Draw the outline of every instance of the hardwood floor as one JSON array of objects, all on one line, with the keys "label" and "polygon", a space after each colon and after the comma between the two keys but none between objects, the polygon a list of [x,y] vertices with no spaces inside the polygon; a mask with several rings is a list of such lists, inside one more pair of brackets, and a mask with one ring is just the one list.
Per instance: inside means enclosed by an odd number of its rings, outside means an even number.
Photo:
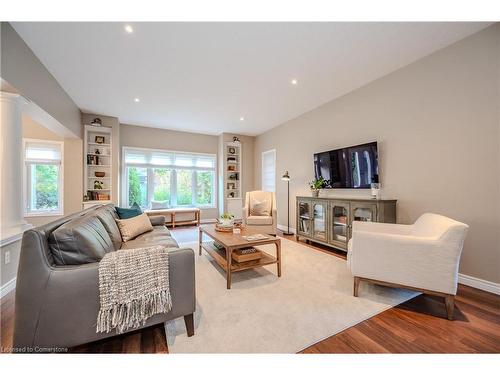
[{"label": "hardwood floor", "polygon": [[[500,353],[500,296],[478,290],[467,286],[459,285],[453,321],[447,320],[444,302],[442,298],[421,295],[371,318],[338,334],[328,338],[305,349],[300,353]],[[73,348],[69,352],[84,353],[168,353],[163,324],[130,333]],[[14,316],[14,292],[1,299],[1,328],[0,332],[2,348],[9,348],[12,343]],[[198,229],[194,227],[182,227],[171,231],[178,242],[197,241]],[[322,251],[332,255],[345,258],[342,252],[336,252],[324,247],[302,243],[317,251]],[[289,240],[294,240],[294,236],[286,236]]]}]

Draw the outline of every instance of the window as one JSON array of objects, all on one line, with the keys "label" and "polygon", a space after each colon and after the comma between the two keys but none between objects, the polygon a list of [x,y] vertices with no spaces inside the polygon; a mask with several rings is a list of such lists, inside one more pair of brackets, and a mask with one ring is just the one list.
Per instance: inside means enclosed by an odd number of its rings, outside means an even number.
[{"label": "window", "polygon": [[24,139],[24,162],[25,166],[24,179],[24,187],[25,216],[63,215],[63,207],[62,194],[63,190],[62,177],[62,166],[63,142]]},{"label": "window", "polygon": [[216,156],[211,154],[198,154],[123,147],[124,181],[124,204],[131,206],[136,201],[142,208],[149,208],[151,200],[160,201],[167,201],[171,207],[184,206],[215,207],[215,178]]},{"label": "window", "polygon": [[275,192],[276,170],[276,150],[273,149],[268,151],[262,152],[262,171],[261,169],[262,177],[262,191]]}]

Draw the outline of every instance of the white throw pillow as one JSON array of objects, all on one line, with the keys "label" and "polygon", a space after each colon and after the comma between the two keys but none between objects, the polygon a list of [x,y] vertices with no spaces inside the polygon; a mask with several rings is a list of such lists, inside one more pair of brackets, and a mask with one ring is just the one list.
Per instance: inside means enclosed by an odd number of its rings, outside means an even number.
[{"label": "white throw pillow", "polygon": [[169,208],[168,200],[162,201],[156,201],[152,200],[150,205],[152,210],[167,209]]},{"label": "white throw pillow", "polygon": [[260,201],[255,199],[251,199],[250,211],[250,215],[253,216],[270,216],[271,214],[271,205],[269,200],[264,200]]},{"label": "white throw pillow", "polygon": [[133,239],[142,234],[153,230],[153,227],[147,213],[142,214],[129,219],[116,219],[116,222],[121,234],[123,243]]}]

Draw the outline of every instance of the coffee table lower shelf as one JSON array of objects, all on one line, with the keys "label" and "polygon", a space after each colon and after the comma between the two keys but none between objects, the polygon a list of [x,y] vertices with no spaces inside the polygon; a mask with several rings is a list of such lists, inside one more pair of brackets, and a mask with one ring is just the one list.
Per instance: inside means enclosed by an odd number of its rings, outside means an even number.
[{"label": "coffee table lower shelf", "polygon": [[[278,261],[276,257],[270,255],[263,251],[261,259],[244,262],[239,263],[233,260],[231,262],[231,272],[236,272],[277,263]],[[228,265],[227,264],[226,253],[225,249],[218,250],[213,244],[213,241],[202,242],[202,247],[216,262],[220,266],[227,272]],[[249,242],[249,247],[251,244]]]}]

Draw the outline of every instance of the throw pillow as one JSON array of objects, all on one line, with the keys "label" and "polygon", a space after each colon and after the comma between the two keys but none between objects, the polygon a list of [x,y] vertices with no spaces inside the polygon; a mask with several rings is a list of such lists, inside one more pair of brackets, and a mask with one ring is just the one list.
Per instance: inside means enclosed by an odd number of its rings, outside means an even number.
[{"label": "throw pillow", "polygon": [[153,227],[149,218],[145,212],[139,215],[129,219],[122,219],[124,220],[117,219],[116,221],[122,237],[123,243],[133,239],[142,234],[153,230]]},{"label": "throw pillow", "polygon": [[137,216],[142,214],[143,213],[141,208],[140,207],[137,203],[135,203],[129,208],[127,208],[115,207],[119,218],[122,219],[129,219]]},{"label": "throw pillow", "polygon": [[271,209],[270,204],[268,200],[264,200],[260,201],[253,199],[251,200],[250,211],[250,215],[253,216],[270,216],[271,214]]},{"label": "throw pillow", "polygon": [[169,208],[168,200],[160,201],[151,200],[151,208],[152,210],[167,209]]}]

